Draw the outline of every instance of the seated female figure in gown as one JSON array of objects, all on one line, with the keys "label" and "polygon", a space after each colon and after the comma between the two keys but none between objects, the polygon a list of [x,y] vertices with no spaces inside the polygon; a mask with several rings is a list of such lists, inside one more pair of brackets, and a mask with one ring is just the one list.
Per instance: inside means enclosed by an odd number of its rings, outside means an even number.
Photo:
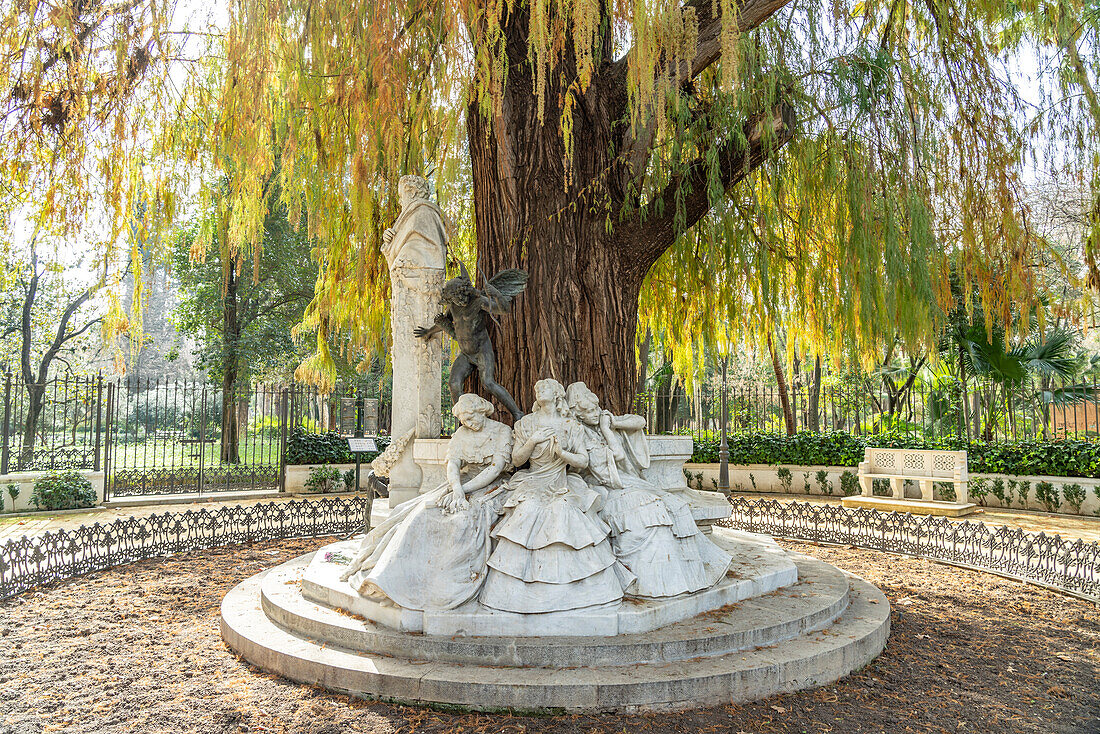
[{"label": "seated female figure in gown", "polygon": [[361,595],[390,600],[403,608],[419,610],[453,609],[475,598],[484,580],[491,543],[489,529],[499,515],[504,496],[498,479],[509,466],[512,442],[509,427],[488,417],[494,410],[492,403],[474,394],[463,394],[451,410],[461,424],[448,443],[446,483],[394,508],[389,518],[366,535],[359,554],[341,578],[349,581]]},{"label": "seated female figure in gown", "polygon": [[609,494],[600,515],[611,526],[614,554],[638,579],[629,594],[642,597],[666,597],[703,590],[713,585],[724,576],[732,558],[698,530],[687,501],[642,479],[641,472],[649,463],[644,419],[634,415],[616,416],[600,409],[598,398],[581,382],[575,382],[567,390],[570,412],[581,425],[589,459],[585,475],[589,482],[609,488]]},{"label": "seated female figure in gown", "polygon": [[603,499],[602,488],[592,487],[571,470],[583,470],[588,462],[579,425],[565,415],[565,390],[559,382],[543,379],[535,384],[536,398],[532,412],[515,423],[512,461],[517,467],[530,461],[530,468],[515,474],[506,484],[511,491],[503,510],[505,515],[491,532],[497,543],[489,559],[487,578],[478,600],[487,607],[508,612],[535,613],[562,611],[620,602],[633,578],[616,559],[609,541],[609,528],[597,514]]}]

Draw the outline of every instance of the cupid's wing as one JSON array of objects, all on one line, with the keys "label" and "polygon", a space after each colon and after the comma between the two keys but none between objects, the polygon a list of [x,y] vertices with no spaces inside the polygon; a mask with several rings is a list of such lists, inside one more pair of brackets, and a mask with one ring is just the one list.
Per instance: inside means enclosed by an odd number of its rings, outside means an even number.
[{"label": "cupid's wing", "polygon": [[516,269],[508,269],[498,273],[486,282],[485,291],[489,297],[491,304],[490,313],[501,314],[507,313],[514,298],[524,291],[528,280],[528,275],[524,270]]}]

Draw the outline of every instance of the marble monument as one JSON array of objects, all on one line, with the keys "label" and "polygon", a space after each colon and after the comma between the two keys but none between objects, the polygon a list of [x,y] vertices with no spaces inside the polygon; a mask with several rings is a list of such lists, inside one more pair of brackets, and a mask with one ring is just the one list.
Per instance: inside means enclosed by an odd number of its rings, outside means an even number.
[{"label": "marble monument", "polygon": [[[430,189],[426,180],[416,176],[403,176],[398,182],[401,211],[393,226],[384,232],[382,250],[387,262],[391,286],[391,354],[393,374],[401,378],[393,380],[391,434],[398,437],[414,429],[416,438],[437,438],[442,426],[440,383],[442,372],[442,344],[439,338],[419,339],[412,333],[423,314],[440,311],[448,235],[441,211],[430,199]],[[420,490],[421,474],[410,451],[405,451],[389,472],[389,503],[392,507],[416,496]]]},{"label": "marble monument", "polygon": [[[835,681],[870,662],[886,645],[890,605],[878,589],[821,561],[784,550],[770,538],[721,527],[732,508],[722,495],[687,488],[682,470],[694,444],[689,436],[647,436],[642,416],[612,414],[583,382],[537,381],[530,412],[524,415],[494,379],[495,356],[484,320],[506,310],[527,281],[522,271],[506,271],[476,290],[465,273],[443,287],[444,227],[421,179],[404,177],[401,215],[385,238],[394,289],[394,444],[376,460],[375,471],[390,474],[391,509],[365,535],[340,541],[248,579],[229,593],[222,604],[222,637],[241,657],[270,672],[351,695],[494,710],[547,711],[629,711],[680,708],[745,701]],[[454,334],[460,350],[452,392],[475,367],[485,388],[514,415],[514,428],[494,420],[494,404],[474,394],[456,394],[452,411],[460,425],[449,440],[436,438],[440,425],[440,331]],[[410,326],[432,312],[439,315],[431,328]]]}]

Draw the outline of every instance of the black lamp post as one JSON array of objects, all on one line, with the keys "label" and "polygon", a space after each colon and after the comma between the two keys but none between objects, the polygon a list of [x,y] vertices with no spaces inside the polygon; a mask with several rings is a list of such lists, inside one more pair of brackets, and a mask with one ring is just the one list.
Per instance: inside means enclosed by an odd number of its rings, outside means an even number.
[{"label": "black lamp post", "polygon": [[721,492],[726,495],[730,495],[729,480],[729,469],[728,465],[729,455],[727,436],[727,419],[728,415],[727,402],[727,377],[728,355],[723,355],[721,362],[722,371],[721,381],[721,436],[719,448],[720,465],[718,487]]}]

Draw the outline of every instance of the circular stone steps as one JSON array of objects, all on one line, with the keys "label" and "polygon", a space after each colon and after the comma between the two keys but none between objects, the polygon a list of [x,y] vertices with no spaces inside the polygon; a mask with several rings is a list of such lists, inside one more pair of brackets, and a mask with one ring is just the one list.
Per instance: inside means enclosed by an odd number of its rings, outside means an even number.
[{"label": "circular stone steps", "polygon": [[889,630],[889,603],[878,589],[817,559],[790,554],[799,571],[797,583],[647,633],[601,637],[446,637],[400,632],[305,599],[301,594],[301,577],[311,560],[308,555],[250,578],[233,589],[222,602],[222,637],[246,662],[296,681],[358,696],[407,702],[457,705],[481,710],[554,711],[624,711],[674,709],[753,700],[779,693],[830,683],[866,665],[883,650]]},{"label": "circular stone steps", "polygon": [[830,625],[849,605],[849,580],[839,569],[807,557],[795,557],[799,581],[765,596],[756,597],[651,632],[610,637],[448,637],[403,633],[303,598],[299,582],[311,556],[305,556],[270,570],[260,583],[260,600],[265,615],[279,626],[295,635],[354,651],[409,659],[505,666],[564,668],[585,666],[624,665],[658,661],[671,662],[771,645]]}]

